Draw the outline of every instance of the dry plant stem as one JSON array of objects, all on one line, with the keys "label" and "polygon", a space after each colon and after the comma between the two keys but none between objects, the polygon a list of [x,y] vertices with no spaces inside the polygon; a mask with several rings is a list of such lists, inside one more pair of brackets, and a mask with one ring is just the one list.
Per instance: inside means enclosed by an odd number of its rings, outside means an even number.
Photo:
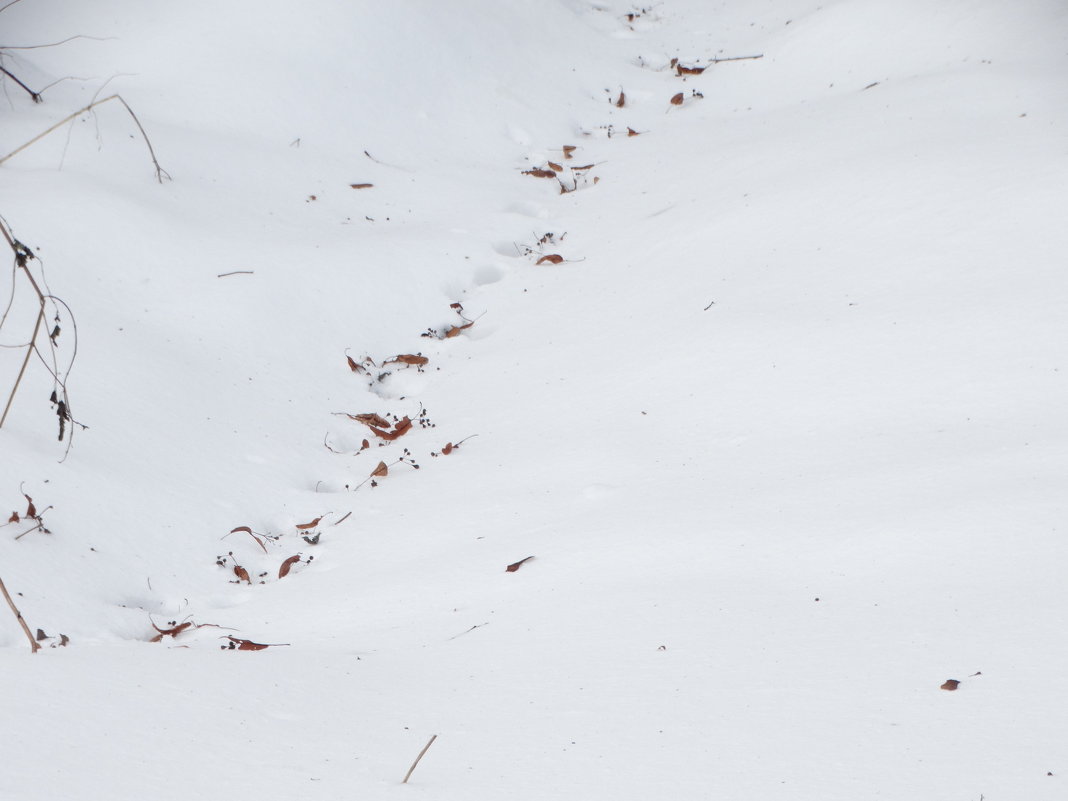
[{"label": "dry plant stem", "polygon": [[40,645],[35,639],[17,607],[16,607],[1,578],[0,580],[0,590],[17,619],[31,645],[32,653],[36,653],[40,649]]},{"label": "dry plant stem", "polygon": [[402,783],[407,783],[410,777],[423,757],[437,737],[437,734],[434,734],[418,755],[405,776]]},{"label": "dry plant stem", "polygon": [[6,69],[0,66],[0,73],[2,73],[8,77],[29,94],[35,103],[41,103],[42,99],[41,94],[32,90],[16,76]]},{"label": "dry plant stem", "polygon": [[41,324],[44,319],[44,304],[42,299],[41,307],[30,342],[27,347],[27,351],[22,365],[15,383],[5,406],[3,414],[0,418],[0,428],[2,428],[10,409],[29,361],[34,351],[34,347]]},{"label": "dry plant stem", "polygon": [[162,184],[164,177],[171,178],[159,164],[148,136],[133,110],[120,95],[115,94],[105,98],[91,103],[79,110],[71,114],[5,156],[0,159],[1,165],[20,152],[24,150],[57,129],[81,115],[111,100],[118,100],[126,109],[139,129],[148,149],[156,171],[157,179]]}]

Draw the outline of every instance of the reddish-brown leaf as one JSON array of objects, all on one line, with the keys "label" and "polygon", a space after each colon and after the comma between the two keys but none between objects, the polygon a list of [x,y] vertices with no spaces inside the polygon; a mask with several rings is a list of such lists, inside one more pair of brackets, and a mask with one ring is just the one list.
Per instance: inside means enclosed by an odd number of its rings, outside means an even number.
[{"label": "reddish-brown leaf", "polygon": [[248,573],[246,569],[239,565],[235,565],[232,570],[239,580],[244,581],[251,585],[252,583]]},{"label": "reddish-brown leaf", "polygon": [[350,187],[354,189],[361,189],[372,188],[374,185],[371,183],[357,183],[353,184],[350,184]]},{"label": "reddish-brown leaf", "polygon": [[354,415],[350,414],[346,415],[351,419],[362,423],[369,426],[376,426],[387,429],[390,425],[389,421],[375,413],[363,413]]},{"label": "reddish-brown leaf", "polygon": [[429,362],[429,358],[421,355],[401,354],[383,363],[385,364],[400,363],[410,366],[415,366],[420,367],[425,365]]},{"label": "reddish-brown leaf", "polygon": [[378,465],[375,469],[370,475],[373,477],[384,477],[388,475],[388,466],[384,462],[380,461]]},{"label": "reddish-brown leaf", "polygon": [[34,504],[31,497],[24,494],[28,504],[27,510],[24,516],[30,518],[37,518],[37,512]]},{"label": "reddish-brown leaf", "polygon": [[191,621],[187,621],[167,629],[162,629],[152,623],[153,628],[159,633],[151,639],[150,642],[161,642],[164,636],[170,636],[173,638],[183,631],[193,625]]},{"label": "reddish-brown leaf", "polygon": [[590,164],[580,166],[572,167],[572,170],[577,172],[580,171],[588,170],[597,165],[592,163]]},{"label": "reddish-brown leaf", "polygon": [[961,681],[950,679],[941,685],[940,689],[950,691],[955,691],[958,687]]},{"label": "reddish-brown leaf", "polygon": [[360,365],[350,356],[346,356],[348,364],[352,372],[362,372],[366,373],[367,371]]},{"label": "reddish-brown leaf", "polygon": [[230,533],[235,533],[242,532],[250,534],[254,533],[249,526],[240,526],[232,529]]},{"label": "reddish-brown leaf", "polygon": [[459,326],[452,326],[445,332],[444,337],[447,338],[452,338],[459,335],[460,332],[470,327],[474,324],[473,321]]},{"label": "reddish-brown leaf", "polygon": [[458,302],[452,302],[454,303],[450,303],[450,308],[458,311],[462,311],[463,309],[462,304]]},{"label": "reddish-brown leaf", "polygon": [[370,430],[379,437],[390,441],[394,440],[407,433],[412,428],[412,422],[407,416],[394,425],[394,431],[386,431],[374,426],[369,426]]},{"label": "reddish-brown leaf", "polygon": [[687,67],[684,66],[680,63],[676,63],[675,67],[679,76],[686,75],[698,75],[704,72],[708,68],[703,66]]},{"label": "reddish-brown leaf", "polygon": [[565,159],[572,159],[572,154],[577,148],[577,146],[568,145],[564,145],[562,149]]},{"label": "reddish-brown leaf", "polygon": [[511,564],[506,567],[506,572],[515,572],[525,563],[533,559],[535,557],[532,555]]},{"label": "reddish-brown leaf", "polygon": [[640,133],[629,127],[627,129],[627,133],[628,137],[631,137],[640,135]]},{"label": "reddish-brown leaf", "polygon": [[557,174],[553,171],[548,169],[533,169],[522,171],[522,174],[540,178],[555,178]]},{"label": "reddish-brown leaf", "polygon": [[558,264],[564,261],[563,257],[557,254],[549,254],[543,256],[536,261],[536,266],[547,262],[554,264]]},{"label": "reddish-brown leaf", "polygon": [[625,106],[625,93],[621,90],[618,98],[615,102],[615,107],[621,108]]},{"label": "reddish-brown leaf", "polygon": [[449,441],[442,449],[441,453],[444,455],[449,455],[453,451],[455,446]]},{"label": "reddish-brown leaf", "polygon": [[554,162],[548,161],[547,166],[555,172],[560,172],[564,169],[562,166]]},{"label": "reddish-brown leaf", "polygon": [[308,530],[314,528],[318,525],[322,518],[322,516],[320,516],[308,523],[302,524],[297,524],[296,528],[300,530]]},{"label": "reddish-brown leaf", "polygon": [[236,638],[228,635],[227,638],[236,646],[236,650],[242,650],[251,651],[262,650],[271,647],[267,644],[256,643],[246,639]]},{"label": "reddish-brown leaf", "polygon": [[671,105],[681,106],[684,101],[684,95],[681,91],[673,96],[670,100]]},{"label": "reddish-brown leaf", "polygon": [[17,512],[13,511],[7,523],[16,523],[20,522],[20,518]]},{"label": "reddish-brown leaf", "polygon": [[280,566],[278,574],[279,579],[280,579],[288,575],[293,564],[297,563],[301,561],[301,556],[295,555],[286,559]]},{"label": "reddish-brown leaf", "polygon": [[360,450],[361,451],[370,447],[369,441],[365,438],[362,442]]}]

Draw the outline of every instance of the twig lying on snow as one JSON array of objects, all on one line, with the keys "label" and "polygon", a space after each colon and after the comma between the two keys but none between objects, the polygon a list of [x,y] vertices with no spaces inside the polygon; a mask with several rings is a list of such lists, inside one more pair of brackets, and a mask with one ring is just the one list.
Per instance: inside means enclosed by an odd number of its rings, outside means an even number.
[{"label": "twig lying on snow", "polygon": [[407,783],[410,777],[422,758],[428,750],[437,737],[437,734],[434,734],[418,755],[405,776],[402,783]]},{"label": "twig lying on snow", "polygon": [[0,581],[0,590],[17,619],[20,625],[31,644],[32,653],[36,653],[40,649],[40,645],[35,639],[17,607],[16,607],[1,578]]}]

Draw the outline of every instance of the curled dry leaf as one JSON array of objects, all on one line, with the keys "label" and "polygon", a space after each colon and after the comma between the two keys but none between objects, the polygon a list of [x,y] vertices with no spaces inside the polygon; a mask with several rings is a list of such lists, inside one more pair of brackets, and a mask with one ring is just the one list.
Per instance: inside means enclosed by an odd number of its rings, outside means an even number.
[{"label": "curled dry leaf", "polygon": [[371,183],[354,183],[349,186],[354,189],[361,189],[372,188],[374,185]]},{"label": "curled dry leaf", "polygon": [[536,261],[536,266],[545,263],[559,264],[564,261],[563,257],[557,254],[549,254],[543,256]]},{"label": "curled dry leaf", "polygon": [[954,691],[959,687],[960,681],[952,679],[948,679],[941,685],[940,689],[950,691]]},{"label": "curled dry leaf", "polygon": [[630,137],[636,136],[640,135],[640,133],[629,127],[627,129],[627,136]]},{"label": "curled dry leaf", "polygon": [[367,373],[366,369],[359,364],[350,356],[346,356],[348,364],[352,372],[358,372]]},{"label": "curled dry leaf", "polygon": [[251,534],[253,533],[249,526],[240,526],[232,529],[230,533],[239,533],[239,532]]},{"label": "curled dry leaf", "polygon": [[441,453],[444,455],[449,455],[453,451],[455,446],[449,441],[442,449]]},{"label": "curled dry leaf", "polygon": [[554,162],[548,161],[547,166],[555,172],[562,172],[563,168],[562,166]]},{"label": "curled dry leaf", "polygon": [[475,323],[472,321],[463,325],[450,327],[444,334],[444,338],[452,338],[459,335],[461,331],[471,327]]},{"label": "curled dry leaf", "polygon": [[615,103],[615,107],[621,108],[625,106],[625,95],[622,89]]},{"label": "curled dry leaf", "polygon": [[388,475],[388,466],[384,462],[380,461],[378,465],[370,475],[373,477],[384,477]]},{"label": "curled dry leaf", "polygon": [[237,638],[227,635],[227,638],[231,643],[229,647],[231,649],[251,651],[262,650],[271,647],[267,644],[256,643],[246,639]]},{"label": "curled dry leaf", "polygon": [[295,555],[286,559],[281,565],[279,569],[278,576],[279,579],[283,578],[289,574],[292,565],[301,561],[301,555]]},{"label": "curled dry leaf", "polygon": [[382,428],[388,428],[390,425],[389,421],[377,414],[373,413],[364,413],[353,415],[346,415],[351,419],[362,423],[369,426],[376,426]]},{"label": "curled dry leaf", "polygon": [[164,636],[170,636],[174,639],[178,634],[193,626],[192,621],[186,621],[171,628],[165,629],[161,629],[152,623],[153,628],[158,632],[149,642],[161,642]]},{"label": "curled dry leaf", "polygon": [[401,354],[383,363],[385,364],[400,363],[410,366],[415,366],[420,367],[425,365],[429,362],[429,358],[421,355]]},{"label": "curled dry leaf", "polygon": [[680,106],[684,103],[684,93],[679,92],[670,99],[670,103],[673,105]]},{"label": "curled dry leaf", "polygon": [[360,451],[367,449],[370,447],[370,443],[367,439],[363,439],[361,445]]},{"label": "curled dry leaf", "polygon": [[577,146],[569,145],[564,145],[562,149],[565,161],[572,158],[572,154],[577,148]]},{"label": "curled dry leaf", "polygon": [[8,523],[16,523],[20,522],[20,518],[17,512],[14,510],[8,520]]},{"label": "curled dry leaf", "polygon": [[506,567],[506,572],[515,572],[525,563],[533,559],[535,557],[532,555],[511,564]]},{"label": "curled dry leaf", "polygon": [[688,75],[698,75],[704,72],[708,68],[703,66],[686,67],[676,61],[675,68],[679,76]]},{"label": "curled dry leaf", "polygon": [[24,516],[30,518],[37,518],[37,511],[34,504],[32,500],[29,495],[24,495],[28,503],[27,510]]},{"label": "curled dry leaf", "polygon": [[308,530],[316,527],[322,519],[323,516],[320,516],[308,523],[302,524],[297,524],[296,528],[300,530]]},{"label": "curled dry leaf", "polygon": [[239,565],[234,565],[233,572],[240,581],[245,581],[249,584],[252,584],[250,577],[246,569]]},{"label": "curled dry leaf", "polygon": [[375,426],[369,426],[372,432],[382,438],[390,441],[394,440],[407,433],[412,427],[412,421],[406,416],[394,425],[394,430],[390,432],[385,431]]},{"label": "curled dry leaf", "polygon": [[592,163],[585,165],[572,167],[572,170],[576,172],[588,170],[597,165]]},{"label": "curled dry leaf", "polygon": [[522,174],[540,178],[556,178],[556,173],[549,169],[533,169],[522,171]]}]

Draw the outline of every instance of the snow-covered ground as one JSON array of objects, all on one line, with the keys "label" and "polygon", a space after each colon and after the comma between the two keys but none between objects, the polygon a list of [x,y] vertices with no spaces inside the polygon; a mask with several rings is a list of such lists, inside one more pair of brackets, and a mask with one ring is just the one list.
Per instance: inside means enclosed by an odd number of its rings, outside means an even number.
[{"label": "snow-covered ground", "polygon": [[[59,443],[49,366],[32,358],[0,434],[0,511],[0,576],[43,648],[35,655],[7,605],[0,607],[0,799],[532,799],[974,800],[1063,799],[1068,747],[1064,476],[1068,473],[1068,284],[1062,272],[1068,245],[1068,13],[1061,2],[976,0],[666,0],[653,6],[572,0],[369,3],[22,1],[0,10],[1,67],[44,95],[41,105],[5,78],[0,158],[78,109],[117,92],[141,122],[168,180],[160,184],[135,119],[114,99],[0,164],[0,213],[14,237],[34,250],[31,275],[59,299],[37,341],[44,358],[57,312],[56,364],[66,377],[73,422]],[[0,345],[26,344],[37,313],[26,274],[13,266],[2,293],[15,292]],[[0,403],[6,403],[26,348],[0,348]],[[439,735],[406,785],[400,781],[432,734]]]}]

